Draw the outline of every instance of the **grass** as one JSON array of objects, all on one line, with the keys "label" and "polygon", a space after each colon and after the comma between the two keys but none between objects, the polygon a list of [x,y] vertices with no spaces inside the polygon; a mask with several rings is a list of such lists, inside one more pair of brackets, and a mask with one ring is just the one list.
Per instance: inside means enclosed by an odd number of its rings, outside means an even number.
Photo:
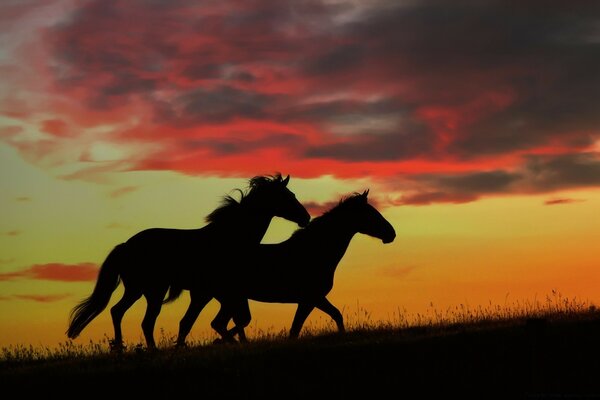
[{"label": "grass", "polygon": [[[369,312],[359,307],[352,313],[345,315],[348,331],[345,335],[337,335],[328,321],[320,320],[305,327],[299,341],[288,340],[285,331],[256,331],[247,345],[212,345],[206,340],[192,342],[188,348],[176,349],[171,346],[172,339],[162,332],[158,351],[148,353],[141,344],[132,344],[121,355],[109,352],[108,337],[98,343],[75,344],[69,340],[56,348],[39,348],[20,346],[3,348],[0,357],[0,387],[18,389],[24,393],[81,397],[85,394],[118,393],[163,395],[186,394],[221,397],[304,397],[316,395],[363,395],[368,396],[459,392],[462,396],[475,395],[481,398],[541,397],[600,398],[600,312],[593,304],[553,292],[542,300],[472,308],[462,305],[440,311],[433,304],[425,314],[410,315],[400,309],[386,321],[373,320]],[[84,388],[81,395],[75,387]]]}]

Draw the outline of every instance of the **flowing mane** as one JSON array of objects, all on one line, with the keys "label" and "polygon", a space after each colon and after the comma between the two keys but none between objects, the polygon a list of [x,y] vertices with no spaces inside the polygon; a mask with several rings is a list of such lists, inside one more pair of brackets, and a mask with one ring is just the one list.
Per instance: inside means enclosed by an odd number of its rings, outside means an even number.
[{"label": "flowing mane", "polygon": [[359,202],[364,201],[364,197],[362,193],[355,192],[342,198],[338,203],[338,204],[332,207],[328,210],[324,212],[319,216],[312,219],[309,224],[305,227],[296,229],[293,233],[292,236],[302,235],[309,230],[313,229],[328,221],[333,217],[337,216],[341,212],[345,210],[349,207]]},{"label": "flowing mane", "polygon": [[228,219],[237,214],[241,205],[250,197],[260,189],[273,184],[280,183],[283,181],[282,177],[280,173],[272,175],[256,176],[250,179],[248,185],[248,189],[244,191],[240,189],[233,189],[240,194],[240,201],[236,200],[233,196],[229,195],[223,196],[219,207],[212,211],[204,220],[208,223],[216,223]]}]

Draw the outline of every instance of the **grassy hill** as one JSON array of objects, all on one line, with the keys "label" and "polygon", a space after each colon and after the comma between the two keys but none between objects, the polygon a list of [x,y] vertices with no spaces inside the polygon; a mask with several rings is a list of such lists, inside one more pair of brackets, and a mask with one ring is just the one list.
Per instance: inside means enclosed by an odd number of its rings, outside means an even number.
[{"label": "grassy hill", "polygon": [[359,398],[419,398],[434,394],[439,398],[454,395],[474,398],[600,398],[600,312],[593,306],[584,309],[537,312],[509,317],[499,316],[460,321],[439,320],[412,326],[396,327],[383,324],[353,329],[344,335],[328,333],[306,335],[294,341],[283,338],[260,338],[244,345],[199,345],[183,349],[165,348],[152,353],[138,348],[119,354],[112,354],[100,346],[87,350],[69,345],[54,354],[41,356],[32,349],[5,349],[0,361],[0,385],[5,393],[14,390],[21,395],[34,394],[52,398],[124,397],[149,395],[153,398],[173,398],[183,394],[201,398],[304,398],[329,396]]}]

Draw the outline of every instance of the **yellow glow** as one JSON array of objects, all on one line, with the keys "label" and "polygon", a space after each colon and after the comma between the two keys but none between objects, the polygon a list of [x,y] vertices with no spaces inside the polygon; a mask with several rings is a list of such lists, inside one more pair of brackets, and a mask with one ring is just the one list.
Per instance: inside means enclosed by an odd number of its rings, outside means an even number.
[{"label": "yellow glow", "polygon": [[[411,313],[423,313],[433,305],[440,311],[463,303],[471,307],[545,297],[554,288],[565,295],[599,302],[600,221],[597,217],[600,191],[563,192],[559,196],[583,200],[575,203],[548,206],[543,203],[549,196],[538,196],[495,198],[462,205],[406,206],[381,209],[397,231],[396,242],[386,245],[375,239],[357,234],[337,270],[335,285],[328,298],[350,317],[359,308],[368,310],[372,319],[389,320],[401,310]],[[193,177],[167,172],[131,172],[108,175],[105,184],[59,179],[23,161],[12,148],[0,145],[1,208],[0,233],[0,273],[16,272],[33,264],[55,262],[67,263],[102,262],[111,248],[141,230],[153,226],[187,228],[204,226],[204,216],[217,206],[221,196],[246,185],[245,179]],[[53,346],[66,340],[65,332],[69,310],[93,289],[94,282],[69,283],[20,278],[0,281],[0,346],[19,344]],[[371,196],[377,196],[377,187],[363,180],[343,181],[328,177],[307,180],[292,178],[290,186],[301,201],[325,202],[371,186]],[[251,302],[253,317],[250,333],[268,330],[277,331],[290,328],[295,306]],[[157,322],[156,337],[162,328],[167,335],[175,335],[179,321],[190,301],[187,293],[174,304],[165,306]],[[126,341],[141,342],[141,322],[146,302],[141,300],[126,314],[123,325]],[[113,336],[110,315],[107,310],[83,331],[80,343]],[[219,305],[213,300],[201,315],[192,332],[192,339],[213,338],[209,324]],[[264,242],[275,242],[286,239],[296,227],[291,222],[275,219]],[[44,303],[25,299],[29,295],[48,295],[65,296],[60,300]],[[314,310],[307,324],[331,323],[323,313]],[[123,290],[121,286],[113,295],[109,307],[118,301]]]}]

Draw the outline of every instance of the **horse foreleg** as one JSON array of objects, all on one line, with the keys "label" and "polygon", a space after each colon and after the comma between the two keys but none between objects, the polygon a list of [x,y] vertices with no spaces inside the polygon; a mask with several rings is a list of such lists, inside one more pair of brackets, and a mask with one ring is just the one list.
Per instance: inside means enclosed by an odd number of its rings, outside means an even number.
[{"label": "horse foreleg", "polygon": [[115,334],[114,339],[111,344],[111,348],[116,351],[119,351],[123,349],[123,342],[121,324],[124,314],[142,295],[140,292],[131,289],[125,288],[125,292],[120,301],[111,308],[111,315]]},{"label": "horse foreleg", "polygon": [[247,342],[244,328],[248,326],[251,320],[251,313],[249,308],[249,304],[248,300],[244,301],[240,301],[238,305],[240,306],[236,308],[236,312],[233,318],[235,325],[229,332],[233,334],[237,333],[239,338],[239,342]]},{"label": "horse foreleg", "polygon": [[290,330],[290,338],[297,338],[300,332],[305,321],[314,308],[314,304],[304,303],[299,303],[297,310],[295,314],[291,329]]},{"label": "horse foreleg", "polygon": [[335,322],[337,326],[339,332],[344,333],[345,331],[343,317],[340,311],[325,298],[316,303],[316,307],[330,316]]},{"label": "horse foreleg", "polygon": [[[221,307],[219,311],[211,323],[211,327],[221,336],[223,341],[230,342],[235,342],[233,335],[235,332],[231,333],[231,332],[227,330],[227,326],[232,316],[231,310],[233,309],[228,302],[220,301]],[[237,328],[233,328],[232,331],[233,331]]]},{"label": "horse foreleg", "polygon": [[191,302],[185,314],[181,320],[179,326],[179,331],[176,346],[185,346],[185,341],[187,336],[191,330],[194,323],[201,312],[206,305],[212,298],[212,296],[198,294],[198,292],[190,291]]},{"label": "horse foreleg", "polygon": [[156,320],[161,310],[163,298],[165,294],[163,291],[162,295],[157,296],[157,295],[146,296],[147,300],[147,307],[145,315],[142,322],[142,329],[149,349],[155,349],[156,346],[153,334],[154,329]]}]

